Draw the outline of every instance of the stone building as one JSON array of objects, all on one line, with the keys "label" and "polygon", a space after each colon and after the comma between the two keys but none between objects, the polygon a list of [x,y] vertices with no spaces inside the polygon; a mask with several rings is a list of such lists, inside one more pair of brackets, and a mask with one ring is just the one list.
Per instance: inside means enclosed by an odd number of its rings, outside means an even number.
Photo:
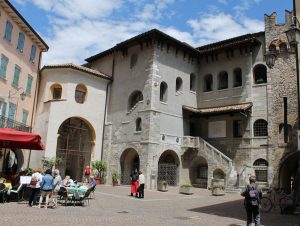
[{"label": "stone building", "polygon": [[[102,158],[109,163],[109,173],[116,171],[121,172],[121,184],[128,184],[131,171],[135,168],[141,169],[146,175],[148,188],[155,188],[158,180],[165,180],[171,185],[179,185],[187,182],[200,187],[209,187],[212,178],[225,178],[227,186],[243,186],[249,174],[255,173],[261,186],[278,185],[277,177],[282,169],[288,177],[280,181],[280,185],[289,187],[294,170],[281,168],[280,161],[286,153],[294,150],[293,137],[296,120],[296,106],[295,59],[282,32],[291,24],[291,13],[286,10],[286,24],[277,24],[275,13],[270,16],[265,15],[265,31],[253,34],[249,34],[196,48],[175,39],[155,29],[142,34],[120,43],[108,50],[86,59],[88,67],[104,72],[112,77],[113,81],[110,86],[105,127],[104,149]],[[283,97],[288,97],[288,116],[289,140],[287,144],[283,142]],[[272,70],[267,67],[264,56],[267,51],[274,47],[278,53],[278,62]]]},{"label": "stone building", "polygon": [[[244,185],[250,174],[256,174],[259,183],[263,186],[273,185],[289,188],[292,180],[295,176],[294,169],[298,164],[292,160],[295,149],[296,114],[297,110],[295,64],[295,57],[283,32],[291,23],[291,13],[286,10],[286,24],[277,24],[276,13],[265,17],[265,31],[241,36],[196,48],[154,29],[120,43],[110,49],[86,59],[87,63],[83,66],[69,65],[47,66],[42,70],[36,122],[37,130],[46,141],[47,147],[45,155],[49,157],[62,156],[66,153],[74,153],[73,157],[66,158],[64,170],[78,166],[75,177],[79,179],[82,174],[84,165],[95,159],[102,159],[108,163],[108,183],[112,172],[116,171],[121,173],[121,184],[130,184],[130,172],[136,168],[142,170],[146,177],[146,187],[156,189],[157,182],[163,180],[174,186],[187,183],[200,187],[209,187],[213,178],[224,178],[228,187],[239,187]],[[78,137],[69,128],[78,128],[82,121],[85,129],[96,135],[84,139],[96,146],[82,148],[88,153],[82,158],[80,148],[72,148],[77,142],[66,142],[66,137]],[[277,64],[271,69],[266,65],[265,53],[271,50],[277,51]],[[83,84],[85,88],[78,90],[87,94],[89,100],[80,105],[74,99],[78,84]],[[283,96],[288,99],[287,124],[284,123]],[[62,90],[58,101],[53,95],[56,89]],[[283,130],[289,131],[284,140]],[[72,109],[72,113],[65,110]]]},{"label": "stone building", "polygon": [[[8,0],[0,0],[0,88],[0,128],[6,127],[28,132],[32,131],[34,112],[36,104],[38,80],[38,72],[40,68],[40,64],[42,53],[48,51],[48,46],[38,34],[24,18],[14,7]],[[0,150],[0,172],[7,173],[8,168],[12,168],[9,156],[15,158],[14,165],[16,165],[14,172],[18,172],[22,167],[26,168],[28,164],[30,154],[29,150]]]}]

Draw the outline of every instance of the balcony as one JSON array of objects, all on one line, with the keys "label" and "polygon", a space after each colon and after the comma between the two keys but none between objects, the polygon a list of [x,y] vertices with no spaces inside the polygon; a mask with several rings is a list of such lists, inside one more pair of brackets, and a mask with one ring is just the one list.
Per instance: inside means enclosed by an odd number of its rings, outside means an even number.
[{"label": "balcony", "polygon": [[0,128],[10,128],[20,131],[27,132],[31,132],[31,127],[25,125],[21,123],[11,119],[7,118],[3,116],[0,116]]}]

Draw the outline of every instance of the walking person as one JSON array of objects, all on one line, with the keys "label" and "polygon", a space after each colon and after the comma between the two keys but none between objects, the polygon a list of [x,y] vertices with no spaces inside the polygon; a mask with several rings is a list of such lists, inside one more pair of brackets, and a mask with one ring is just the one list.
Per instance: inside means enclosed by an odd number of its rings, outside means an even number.
[{"label": "walking person", "polygon": [[85,178],[85,183],[89,183],[90,181],[91,170],[89,165],[87,165],[84,172]]},{"label": "walking person", "polygon": [[139,198],[144,198],[144,191],[145,177],[142,172],[143,171],[139,171],[139,180],[138,178],[139,186],[138,190],[139,194]]},{"label": "walking person", "polygon": [[42,182],[40,183],[41,189],[41,195],[39,201],[39,205],[38,207],[40,208],[44,197],[46,200],[45,205],[45,209],[47,209],[47,207],[50,195],[51,195],[53,187],[53,178],[51,174],[51,169],[47,169],[45,173],[45,175],[42,179]]},{"label": "walking person", "polygon": [[139,175],[137,169],[135,169],[133,173],[130,175],[131,179],[131,195],[132,197],[135,192],[135,196],[138,197],[138,179]]},{"label": "walking person", "polygon": [[262,197],[262,193],[260,189],[257,187],[256,182],[256,177],[254,176],[250,176],[249,180],[250,184],[246,186],[241,195],[245,197],[244,201],[244,205],[247,213],[247,226],[251,226],[252,224],[252,217],[254,220],[255,226],[260,226],[260,201]]},{"label": "walking person", "polygon": [[33,174],[32,173],[31,180],[29,186],[31,189],[31,194],[29,200],[28,206],[32,207],[37,205],[37,196],[39,195],[40,191],[40,182],[42,181],[42,177],[43,177],[41,173],[43,169],[41,168],[37,168]]}]

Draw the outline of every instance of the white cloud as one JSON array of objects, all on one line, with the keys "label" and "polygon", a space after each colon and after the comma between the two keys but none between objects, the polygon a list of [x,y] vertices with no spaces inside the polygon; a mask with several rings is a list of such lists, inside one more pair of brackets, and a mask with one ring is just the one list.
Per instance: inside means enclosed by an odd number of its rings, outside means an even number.
[{"label": "white cloud", "polygon": [[189,26],[193,29],[193,34],[194,42],[198,43],[198,45],[202,45],[238,36],[245,34],[250,33],[261,31],[264,29],[264,25],[262,21],[255,20],[248,18],[243,18],[235,19],[232,15],[226,14],[222,12],[217,13],[219,14],[207,14],[203,16],[199,19],[192,19],[187,22]]},{"label": "white cloud", "polygon": [[228,5],[228,1],[226,0],[218,0],[219,3],[226,5]]}]

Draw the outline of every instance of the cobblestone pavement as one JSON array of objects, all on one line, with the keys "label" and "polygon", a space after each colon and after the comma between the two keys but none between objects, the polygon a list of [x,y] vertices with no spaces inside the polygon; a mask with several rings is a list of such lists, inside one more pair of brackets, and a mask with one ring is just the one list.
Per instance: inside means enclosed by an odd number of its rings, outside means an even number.
[{"label": "cobblestone pavement", "polygon": [[[203,189],[195,189],[194,195],[188,195],[178,194],[178,188],[169,188],[169,192],[162,192],[150,190],[145,190],[145,199],[139,199],[129,196],[129,192],[130,188],[121,186],[116,187],[101,185],[95,190],[95,199],[91,199],[89,206],[82,207],[80,206],[60,206],[56,209],[30,208],[25,201],[19,203],[13,202],[0,204],[0,226],[17,226],[21,225],[40,226],[49,226],[53,225],[58,226],[74,226],[81,225],[85,226],[94,225],[167,225],[181,225],[216,226],[241,226],[246,225],[245,220],[245,212],[242,197],[238,194],[227,194],[224,196],[211,196],[210,191]],[[267,214],[262,214],[262,225],[269,226],[294,226],[299,225],[299,215],[280,215],[278,208]]]}]

